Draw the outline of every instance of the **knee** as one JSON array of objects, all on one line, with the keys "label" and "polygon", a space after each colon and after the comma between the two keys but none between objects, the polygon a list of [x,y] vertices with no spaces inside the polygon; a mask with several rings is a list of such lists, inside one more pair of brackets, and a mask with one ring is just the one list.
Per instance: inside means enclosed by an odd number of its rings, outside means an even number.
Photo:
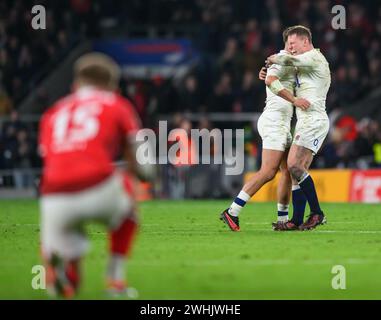
[{"label": "knee", "polygon": [[304,172],[304,167],[299,164],[295,162],[289,162],[288,165],[288,169],[291,175],[295,180],[299,180],[301,176],[302,176]]}]

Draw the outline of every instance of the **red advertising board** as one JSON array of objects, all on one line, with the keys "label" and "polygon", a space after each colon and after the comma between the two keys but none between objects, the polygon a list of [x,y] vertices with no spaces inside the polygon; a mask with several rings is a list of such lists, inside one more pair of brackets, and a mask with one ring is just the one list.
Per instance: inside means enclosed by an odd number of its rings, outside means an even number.
[{"label": "red advertising board", "polygon": [[353,170],[350,187],[350,202],[375,203],[381,203],[381,170]]}]

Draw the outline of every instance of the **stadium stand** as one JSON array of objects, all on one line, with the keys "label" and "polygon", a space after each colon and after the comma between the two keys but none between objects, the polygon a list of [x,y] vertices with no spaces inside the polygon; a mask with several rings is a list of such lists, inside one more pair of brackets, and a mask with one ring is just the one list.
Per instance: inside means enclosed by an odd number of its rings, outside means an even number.
[{"label": "stadium stand", "polygon": [[[347,9],[347,32],[333,30],[331,25],[333,1],[325,0],[315,1],[309,0],[263,1],[245,0],[237,2],[225,0],[169,1],[164,0],[130,1],[100,0],[38,1],[47,8],[47,31],[35,31],[29,26],[32,18],[30,10],[35,1],[21,0],[0,0],[0,123],[1,127],[0,148],[0,170],[17,170],[12,179],[3,179],[2,184],[24,185],[30,183],[29,175],[17,173],[18,169],[34,168],[40,166],[36,151],[36,123],[22,122],[29,117],[25,111],[17,115],[19,107],[31,93],[37,94],[41,109],[48,107],[48,101],[55,99],[41,84],[80,42],[109,38],[190,38],[200,54],[198,62],[182,79],[164,78],[156,76],[148,79],[124,78],[121,91],[133,101],[146,126],[155,126],[158,115],[179,113],[191,116],[196,113],[208,114],[221,112],[235,114],[261,112],[264,105],[264,85],[256,78],[266,56],[282,48],[281,33],[284,27],[295,24],[303,24],[312,28],[314,46],[321,48],[329,60],[332,72],[332,86],[328,96],[327,107],[332,123],[331,135],[314,163],[314,167],[368,168],[381,166],[381,134],[380,130],[381,112],[381,4],[376,1],[340,1]],[[254,129],[249,150],[254,157],[260,145]],[[244,126],[243,122],[213,125]]]}]

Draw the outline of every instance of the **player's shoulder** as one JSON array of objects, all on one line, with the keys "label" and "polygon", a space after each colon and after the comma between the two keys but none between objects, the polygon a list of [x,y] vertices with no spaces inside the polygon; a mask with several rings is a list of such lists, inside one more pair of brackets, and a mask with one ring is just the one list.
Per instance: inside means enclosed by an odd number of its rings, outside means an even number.
[{"label": "player's shoulder", "polygon": [[318,59],[325,62],[326,61],[328,60],[326,58],[319,48],[315,48],[315,49],[310,51],[312,55]]},{"label": "player's shoulder", "polygon": [[134,116],[135,114],[135,108],[132,102],[127,98],[119,94],[115,94],[115,101],[113,105],[115,109],[124,114],[126,114],[130,116]]},{"label": "player's shoulder", "polygon": [[122,94],[115,93],[114,96],[114,101],[112,105],[111,105],[115,114],[121,117],[134,118],[134,120],[137,116],[137,115],[135,107],[131,101],[127,98],[121,95]]},{"label": "player's shoulder", "polygon": [[60,110],[66,106],[72,101],[73,101],[73,94],[70,94],[66,96],[61,98],[54,103],[44,111],[41,117],[41,121],[45,121],[50,118]]},{"label": "player's shoulder", "polygon": [[102,90],[97,89],[87,92],[87,95],[83,95],[82,98],[87,99],[100,104],[104,107],[102,111],[108,113],[108,112],[120,114],[121,112],[123,113],[125,109],[131,107],[131,102],[124,97],[120,94],[114,91]]},{"label": "player's shoulder", "polygon": [[307,51],[303,53],[297,55],[296,57],[300,58],[307,57],[311,57],[312,59],[316,59],[316,58],[321,56],[320,50],[315,48],[312,49]]},{"label": "player's shoulder", "polygon": [[329,63],[327,59],[324,55],[320,50],[321,49],[315,49],[314,52],[317,62],[318,67],[321,69],[328,70],[329,72]]},{"label": "player's shoulder", "polygon": [[142,125],[141,120],[137,113],[136,108],[132,101],[127,98],[123,96],[118,94],[117,97],[116,106],[118,109],[118,113],[117,113],[120,117],[121,122],[125,123],[129,123],[130,128],[134,130],[139,129]]},{"label": "player's shoulder", "polygon": [[127,98],[121,95],[122,94],[115,93],[115,105],[122,107],[128,108],[132,108],[133,106],[131,101]]}]

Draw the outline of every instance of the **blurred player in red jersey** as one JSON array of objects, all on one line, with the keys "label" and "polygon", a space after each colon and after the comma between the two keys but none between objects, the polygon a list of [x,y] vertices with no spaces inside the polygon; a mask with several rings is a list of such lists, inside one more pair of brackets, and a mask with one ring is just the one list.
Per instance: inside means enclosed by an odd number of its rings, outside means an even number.
[{"label": "blurred player in red jersey", "polygon": [[[135,134],[140,128],[140,122],[130,102],[116,93],[120,77],[120,69],[112,59],[99,53],[91,53],[80,58],[76,63],[74,73],[74,93],[60,100],[44,114],[40,123],[39,142],[40,151],[43,159],[43,169],[40,206],[41,212],[41,232],[42,252],[47,268],[47,285],[50,293],[70,298],[77,292],[80,280],[80,261],[87,249],[88,245],[83,226],[90,221],[97,221],[107,225],[110,235],[110,253],[107,274],[107,285],[110,293],[126,293],[128,288],[124,278],[124,264],[131,247],[137,227],[136,216],[136,207],[133,194],[133,179],[137,177],[144,180],[152,174],[152,166],[138,166],[135,155]],[[129,170],[123,173],[116,169],[113,162],[121,152],[127,161]]]}]

